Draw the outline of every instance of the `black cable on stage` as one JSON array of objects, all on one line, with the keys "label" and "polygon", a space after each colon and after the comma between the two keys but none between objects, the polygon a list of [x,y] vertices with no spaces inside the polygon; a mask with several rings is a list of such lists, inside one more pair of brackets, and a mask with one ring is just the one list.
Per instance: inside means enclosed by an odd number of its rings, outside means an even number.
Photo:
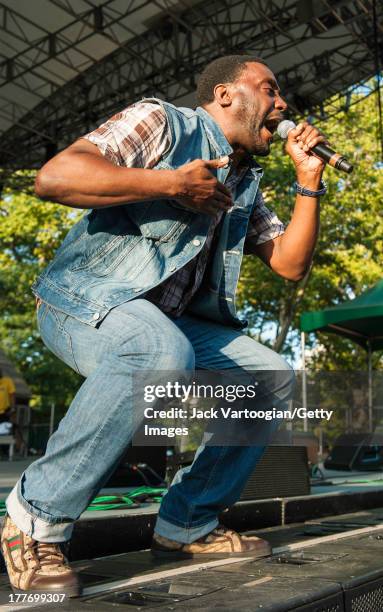
[{"label": "black cable on stage", "polygon": [[373,0],[372,8],[373,10],[373,18],[374,40],[375,64],[375,69],[377,81],[378,111],[378,137],[380,141],[381,153],[381,160],[383,163],[383,125],[382,100],[380,82],[380,64],[379,51],[378,34],[377,19],[376,4],[376,0]]}]

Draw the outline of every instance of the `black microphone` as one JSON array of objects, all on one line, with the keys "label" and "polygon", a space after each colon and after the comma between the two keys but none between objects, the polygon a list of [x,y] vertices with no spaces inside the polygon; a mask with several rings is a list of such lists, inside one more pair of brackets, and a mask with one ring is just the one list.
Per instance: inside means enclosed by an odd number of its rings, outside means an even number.
[{"label": "black microphone", "polygon": [[[345,157],[337,153],[328,146],[322,143],[319,143],[310,149],[313,152],[324,161],[335,168],[350,174],[353,170],[353,165],[348,162]],[[296,128],[296,124],[292,121],[284,120],[279,123],[277,130],[278,134],[282,139],[286,139],[289,133],[292,129]]]}]

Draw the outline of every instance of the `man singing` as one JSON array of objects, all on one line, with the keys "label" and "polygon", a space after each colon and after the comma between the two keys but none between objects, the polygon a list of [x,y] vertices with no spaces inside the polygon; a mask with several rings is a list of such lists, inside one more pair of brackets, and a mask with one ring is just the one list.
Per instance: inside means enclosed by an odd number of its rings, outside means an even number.
[{"label": "man singing", "polygon": [[[324,163],[310,152],[313,146],[325,139],[315,127],[303,122],[289,133],[286,149],[296,168],[296,203],[287,229],[265,205],[259,188],[262,172],[254,157],[269,155],[274,130],[287,107],[273,74],[260,58],[234,55],[216,59],[204,69],[197,86],[198,109],[179,108],[157,99],[142,100],[125,109],[49,161],[36,176],[37,196],[69,206],[92,209],[70,231],[54,259],[33,286],[38,305],[38,324],[43,340],[49,349],[86,379],[49,443],[45,455],[27,469],[7,499],[7,515],[2,535],[2,548],[13,588],[28,590],[57,590],[77,595],[79,582],[60,551],[59,543],[69,540],[76,520],[110,476],[142,419],[141,404],[134,395],[131,372],[145,370],[270,370],[286,372],[285,383],[274,393],[281,405],[290,398],[294,375],[290,367],[280,356],[243,333],[243,323],[235,313],[235,293],[243,252],[259,256],[275,273],[294,282],[302,278],[310,265],[319,228],[319,197],[326,190],[321,181]],[[152,547],[153,553],[176,557],[213,554],[263,556],[270,553],[270,544],[259,538],[242,536],[217,524],[219,512],[236,502],[278,423],[265,421],[259,423],[263,446],[200,446],[191,467],[180,471],[160,507]]]}]

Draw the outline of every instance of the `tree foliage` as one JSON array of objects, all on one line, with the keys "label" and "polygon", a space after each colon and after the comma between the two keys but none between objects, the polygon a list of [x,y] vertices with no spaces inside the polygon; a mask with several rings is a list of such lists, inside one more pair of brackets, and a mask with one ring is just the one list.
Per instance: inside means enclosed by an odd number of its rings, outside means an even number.
[{"label": "tree foliage", "polygon": [[0,203],[0,328],[1,348],[19,367],[34,393],[34,403],[45,408],[54,400],[59,409],[64,410],[81,378],[53,356],[43,344],[36,327],[35,300],[31,290],[31,286],[36,277],[51,259],[70,227],[78,216],[77,212],[57,204],[43,202],[27,193],[16,193],[9,187],[4,189]]}]

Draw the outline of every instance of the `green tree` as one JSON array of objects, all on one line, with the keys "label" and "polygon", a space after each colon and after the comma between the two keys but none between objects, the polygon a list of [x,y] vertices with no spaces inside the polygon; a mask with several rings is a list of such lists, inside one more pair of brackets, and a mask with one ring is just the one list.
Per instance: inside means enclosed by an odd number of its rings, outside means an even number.
[{"label": "green tree", "polygon": [[[331,168],[326,169],[325,178],[328,185],[328,192],[322,200],[321,211],[321,231],[311,270],[301,282],[296,284],[279,278],[254,257],[245,257],[239,288],[239,305],[247,315],[251,324],[251,333],[287,355],[298,338],[299,318],[303,311],[321,309],[358,295],[382,277],[383,251],[383,219],[381,213],[381,196],[383,189],[383,169],[379,163],[380,147],[377,138],[377,117],[375,96],[370,96],[351,106],[348,111],[320,123],[316,123],[341,152],[354,164],[354,172],[350,175],[342,175]],[[263,190],[266,201],[284,222],[288,223],[294,203],[295,195],[291,186],[295,178],[292,162],[284,153],[282,143],[273,144],[272,152],[263,165],[265,172]],[[321,350],[312,358],[313,364],[326,369],[365,369],[365,352],[352,343],[330,334],[320,334]],[[374,355],[376,366],[380,355]],[[308,343],[316,342],[313,336]]]},{"label": "green tree", "polygon": [[[60,413],[64,411],[80,381],[80,377],[56,358],[43,344],[37,330],[35,312],[35,300],[30,286],[41,271],[51,259],[71,226],[78,217],[79,213],[60,205],[44,202],[28,193],[17,193],[10,187],[4,189],[0,203],[0,335],[2,349],[19,367],[34,393],[34,403],[45,408],[54,400]],[[33,176],[31,172],[27,177],[21,177],[31,183]]]}]

